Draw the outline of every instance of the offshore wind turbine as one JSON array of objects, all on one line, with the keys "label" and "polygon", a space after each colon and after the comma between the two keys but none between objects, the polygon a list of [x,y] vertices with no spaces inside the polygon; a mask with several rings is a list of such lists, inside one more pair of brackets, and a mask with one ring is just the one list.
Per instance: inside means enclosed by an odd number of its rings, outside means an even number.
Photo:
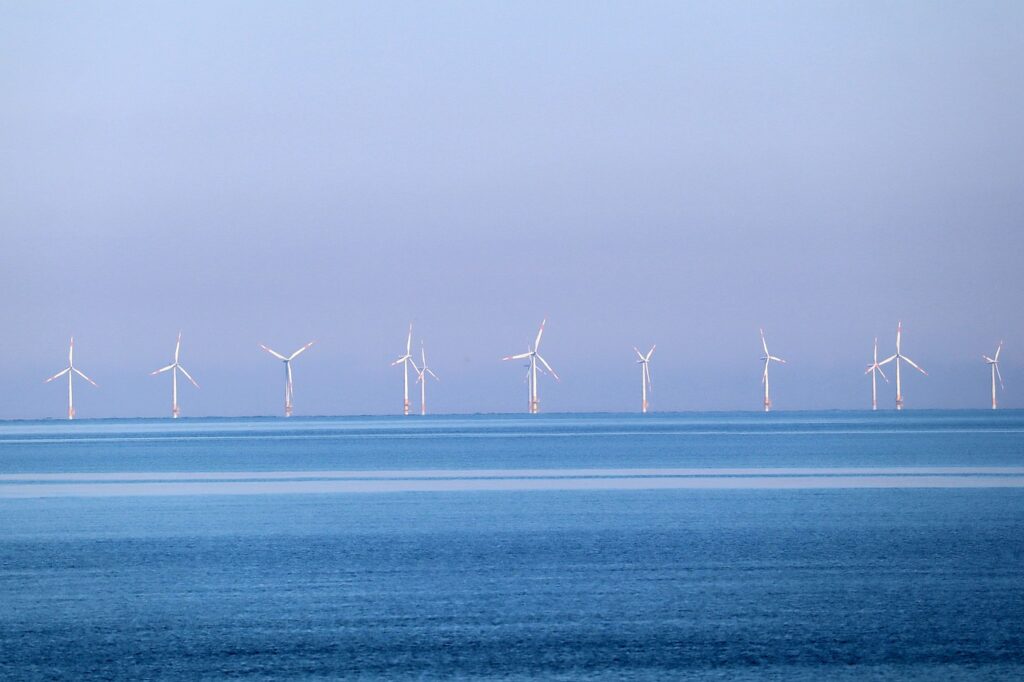
[{"label": "offshore wind turbine", "polygon": [[898,324],[896,340],[896,353],[880,363],[880,366],[895,360],[896,364],[896,410],[903,410],[903,398],[901,390],[901,361],[907,362],[911,366],[927,376],[927,372],[920,367],[909,358],[901,353],[901,339],[902,327],[901,320]]},{"label": "offshore wind turbine", "polygon": [[200,388],[198,384],[179,362],[179,358],[182,332],[179,332],[174,353],[174,359],[172,363],[150,373],[156,375],[164,372],[171,371],[172,375],[172,418],[178,418],[180,414],[180,410],[177,397],[178,393],[177,388],[177,373],[180,371],[196,388]]},{"label": "offshore wind turbine", "polygon": [[769,412],[771,407],[771,403],[769,395],[769,384],[768,371],[770,362],[775,361],[786,365],[786,361],[778,357],[771,355],[768,350],[763,329],[760,329],[760,334],[764,351],[764,356],[760,359],[764,361],[764,367],[762,381],[764,388],[764,408],[765,412]]},{"label": "offshore wind turbine", "polygon": [[419,370],[412,358],[411,351],[412,323],[410,323],[409,327],[405,354],[394,361],[390,365],[395,366],[399,364],[403,364],[404,388],[403,414],[407,416],[410,412],[408,370],[410,363],[417,374]]},{"label": "offshore wind turbine", "polygon": [[77,374],[91,384],[97,387],[96,383],[73,365],[74,340],[72,336],[70,340],[68,359],[68,367],[45,380],[44,383],[48,383],[66,374],[68,375],[68,419],[73,420],[75,413],[73,402],[73,375]]},{"label": "offshore wind turbine", "polygon": [[656,347],[656,343],[645,356],[635,346],[634,349],[638,357],[637,363],[642,365],[642,413],[646,413],[648,409],[648,403],[647,394],[651,387],[651,381],[649,367],[649,361]]},{"label": "offshore wind turbine", "polygon": [[425,395],[426,375],[428,374],[439,381],[439,377],[427,366],[427,362],[425,356],[425,350],[421,342],[421,365],[418,369],[414,366],[418,376],[417,381],[421,387],[421,415],[425,415]]},{"label": "offshore wind turbine", "polygon": [[536,414],[539,410],[539,402],[537,384],[538,361],[556,380],[561,381],[557,374],[538,352],[539,346],[546,322],[545,318],[541,324],[534,343],[529,347],[527,352],[502,358],[502,361],[524,359],[529,359],[528,379],[529,397],[529,413]]},{"label": "offshore wind turbine", "polygon": [[872,410],[877,410],[876,374],[880,374],[888,384],[888,380],[878,361],[878,346],[877,337],[874,340],[874,346],[873,363],[867,367],[865,374],[871,373],[872,377]]},{"label": "offshore wind turbine", "polygon": [[1000,341],[994,356],[990,358],[986,355],[982,356],[991,369],[991,405],[993,410],[997,409],[996,380],[998,376],[1000,388],[1005,388],[998,368],[1000,352],[1004,342]]},{"label": "offshore wind turbine", "polygon": [[299,355],[315,344],[315,340],[308,343],[287,357],[262,344],[259,346],[264,350],[284,363],[285,371],[285,396],[284,417],[291,417],[293,409],[293,377],[290,362]]}]

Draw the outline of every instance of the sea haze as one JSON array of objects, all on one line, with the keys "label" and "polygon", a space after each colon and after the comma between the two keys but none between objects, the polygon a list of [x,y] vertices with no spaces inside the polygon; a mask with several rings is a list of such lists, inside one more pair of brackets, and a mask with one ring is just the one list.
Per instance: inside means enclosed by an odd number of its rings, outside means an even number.
[{"label": "sea haze", "polygon": [[1024,667],[1024,412],[975,412],[572,415],[381,418],[141,420],[0,423],[0,679],[291,677],[666,679],[1021,678]]}]

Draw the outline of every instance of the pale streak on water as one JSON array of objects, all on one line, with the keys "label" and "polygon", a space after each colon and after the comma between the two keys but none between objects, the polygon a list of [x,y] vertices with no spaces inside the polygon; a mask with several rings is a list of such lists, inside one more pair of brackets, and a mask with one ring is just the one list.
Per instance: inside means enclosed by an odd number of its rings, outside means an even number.
[{"label": "pale streak on water", "polygon": [[591,679],[1021,679],[1024,674],[1024,418],[1021,412],[907,412],[865,413],[496,416],[409,418],[52,421],[0,424],[0,679],[386,678]]},{"label": "pale streak on water", "polygon": [[652,469],[504,469],[396,471],[194,472],[120,472],[100,474],[0,474],[0,498],[202,495],[241,495],[359,493],[575,490],[769,489],[921,488],[991,488],[1024,487],[1024,467],[893,467],[854,469],[850,468]]}]

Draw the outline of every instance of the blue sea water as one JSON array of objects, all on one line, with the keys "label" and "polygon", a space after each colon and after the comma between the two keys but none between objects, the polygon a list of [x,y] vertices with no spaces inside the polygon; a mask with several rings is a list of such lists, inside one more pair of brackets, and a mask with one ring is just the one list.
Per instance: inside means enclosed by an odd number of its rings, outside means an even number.
[{"label": "blue sea water", "polygon": [[0,679],[384,678],[389,679],[1024,679],[1024,412],[974,412],[573,415],[376,418],[141,420],[0,423]]}]

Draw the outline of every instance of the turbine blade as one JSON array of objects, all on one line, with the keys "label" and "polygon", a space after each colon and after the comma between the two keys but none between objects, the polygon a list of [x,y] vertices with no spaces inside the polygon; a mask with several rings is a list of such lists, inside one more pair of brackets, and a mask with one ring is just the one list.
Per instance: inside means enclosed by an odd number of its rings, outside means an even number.
[{"label": "turbine blade", "polygon": [[887,384],[889,382],[887,378],[887,377],[879,365],[878,370],[878,371],[881,375]]},{"label": "turbine blade", "polygon": [[74,337],[73,339],[73,335],[70,339],[69,348],[69,367],[73,366]]},{"label": "turbine blade", "polygon": [[539,346],[546,322],[546,317],[542,322],[538,331],[535,342],[533,347],[535,351],[538,350]]},{"label": "turbine blade", "polygon": [[988,356],[984,354],[982,356],[985,361],[990,364],[994,364],[996,361]]},{"label": "turbine blade", "polygon": [[44,383],[48,383],[68,373],[72,368],[68,367],[54,375],[45,380],[44,379]]},{"label": "turbine blade", "polygon": [[639,358],[639,362],[643,362],[645,359],[643,355],[638,349],[638,348],[634,346],[634,350]]},{"label": "turbine blade", "polygon": [[893,361],[898,357],[895,354],[877,364],[881,366]]},{"label": "turbine blade", "polygon": [[301,348],[297,350],[287,358],[289,361],[293,359],[313,346],[316,342],[315,340],[308,343]]},{"label": "turbine blade", "polygon": [[995,354],[994,359],[996,361],[998,361],[999,355],[1003,346],[1003,341],[1000,341],[999,345]]},{"label": "turbine blade", "polygon": [[927,372],[920,367],[909,358],[905,356],[901,356],[903,360],[922,373],[922,374],[927,375]]},{"label": "turbine blade", "polygon": [[156,375],[167,371],[175,367],[175,363],[171,364],[154,371],[149,374]]},{"label": "turbine blade", "polygon": [[440,381],[440,379],[431,369],[424,367],[424,371],[430,375],[436,380]]},{"label": "turbine blade", "polygon": [[558,375],[544,359],[544,358],[537,353],[536,358],[543,364],[556,380],[560,381],[560,377]]},{"label": "turbine blade", "polygon": [[768,356],[770,355],[767,346],[764,332],[763,328],[759,330],[765,355]]},{"label": "turbine blade", "polygon": [[76,368],[70,368],[76,373],[84,379],[93,385],[97,386],[96,382],[87,376],[82,372]]},{"label": "turbine blade", "polygon": [[196,388],[200,388],[199,385],[187,371],[183,366],[177,365],[178,368],[184,375]]},{"label": "turbine blade", "polygon": [[177,339],[175,351],[174,356],[174,360],[176,364],[179,359],[182,332],[180,330]]},{"label": "turbine blade", "polygon": [[409,356],[408,355],[400,357],[391,363],[391,366],[395,366],[400,364],[404,362]]},{"label": "turbine blade", "polygon": [[901,337],[901,332],[902,324],[899,320],[898,325],[896,341],[896,349],[898,355],[900,351]]},{"label": "turbine blade", "polygon": [[508,360],[515,360],[527,358],[533,353],[528,351],[527,353],[517,354],[518,355],[507,356],[502,358],[503,361]]},{"label": "turbine blade", "polygon": [[1000,383],[1000,387],[1005,390],[1005,388],[997,363],[994,364],[996,373]]},{"label": "turbine blade", "polygon": [[406,355],[411,355],[411,343],[412,329],[413,325],[410,323],[408,332],[407,341],[407,346]]},{"label": "turbine blade", "polygon": [[649,361],[655,350],[656,346],[656,344],[651,346],[651,348],[648,353],[645,357],[645,361]]},{"label": "turbine blade", "polygon": [[262,344],[259,344],[262,349],[269,353],[276,358],[283,361],[287,360],[287,358],[279,353]]},{"label": "turbine blade", "polygon": [[786,364],[786,360],[780,358],[775,356],[769,356],[769,359],[772,360],[785,364]]}]

